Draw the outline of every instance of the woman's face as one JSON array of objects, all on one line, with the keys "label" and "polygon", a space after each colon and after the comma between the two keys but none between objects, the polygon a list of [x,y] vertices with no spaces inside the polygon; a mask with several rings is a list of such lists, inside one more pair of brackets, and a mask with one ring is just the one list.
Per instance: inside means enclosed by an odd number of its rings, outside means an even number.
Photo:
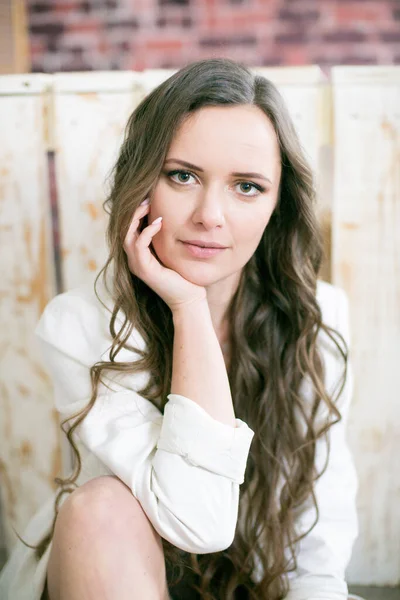
[{"label": "woman's face", "polygon": [[[207,287],[223,280],[238,281],[243,267],[250,259],[257,247],[277,202],[281,169],[279,146],[273,126],[260,108],[247,106],[205,107],[189,116],[177,131],[169,150],[160,176],[150,196],[151,200],[149,223],[159,216],[163,216],[162,229],[153,239],[152,245],[162,264],[176,271],[189,281]],[[189,240],[196,240],[206,243],[217,242],[226,248],[208,257],[194,255],[196,251],[185,243]]]}]

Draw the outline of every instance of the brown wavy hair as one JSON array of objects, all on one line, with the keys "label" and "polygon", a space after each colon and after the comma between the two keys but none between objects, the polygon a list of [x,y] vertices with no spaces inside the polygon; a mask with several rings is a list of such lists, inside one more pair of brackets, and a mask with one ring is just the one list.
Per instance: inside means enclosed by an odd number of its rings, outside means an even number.
[{"label": "brown wavy hair", "polygon": [[[61,498],[76,488],[76,480],[81,470],[81,457],[71,435],[94,405],[103,371],[150,372],[149,384],[139,392],[162,411],[171,385],[174,330],[171,311],[161,298],[141,280],[130,272],[122,243],[134,211],[155,186],[175,132],[188,115],[206,106],[251,105],[259,107],[273,124],[279,142],[282,170],[278,203],[255,252],[243,269],[240,282],[228,308],[230,329],[231,358],[228,373],[236,417],[245,421],[255,432],[240,493],[239,518],[245,524],[242,532],[238,527],[233,543],[224,551],[199,555],[186,553],[163,539],[166,564],[179,567],[177,582],[181,579],[187,565],[194,579],[193,588],[205,600],[233,600],[242,589],[249,599],[282,599],[288,591],[287,573],[296,569],[296,545],[308,532],[296,532],[296,517],[305,501],[311,499],[316,510],[315,525],[319,517],[313,484],[326,468],[317,474],[315,467],[316,440],[326,436],[330,426],[342,418],[336,404],[346,380],[347,346],[340,333],[322,323],[321,309],[316,299],[317,279],[323,255],[321,230],[315,212],[316,195],[312,172],[306,160],[285,103],[273,83],[232,60],[214,58],[189,64],[170,77],[145,97],[129,118],[119,156],[112,170],[112,187],[103,207],[109,215],[107,234],[109,257],[95,281],[113,267],[113,309],[109,329],[113,340],[108,361],[97,362],[90,370],[92,393],[88,406],[81,412],[64,421],[61,426],[73,449],[76,460],[71,477],[55,480],[60,487],[55,504],[55,515],[50,534],[35,546],[37,559],[41,557],[51,541]],[[324,363],[317,344],[321,329],[329,336],[343,359],[343,372],[333,397],[326,391]],[[146,341],[145,351],[130,347],[127,340],[135,327]],[[137,352],[141,358],[133,362],[116,362],[122,346]],[[311,385],[313,399],[306,401],[300,387],[306,378]],[[262,565],[261,579],[255,583],[251,577],[258,563]],[[124,315],[123,325],[116,329],[118,311]],[[321,410],[327,417],[320,420]],[[67,430],[63,427],[73,419]]]}]

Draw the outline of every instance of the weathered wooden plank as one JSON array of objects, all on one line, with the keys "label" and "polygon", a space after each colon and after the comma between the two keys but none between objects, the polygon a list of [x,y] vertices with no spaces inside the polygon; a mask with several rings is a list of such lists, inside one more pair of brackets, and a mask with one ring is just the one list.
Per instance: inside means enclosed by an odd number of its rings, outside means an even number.
[{"label": "weathered wooden plank", "polygon": [[104,235],[108,217],[102,206],[109,189],[107,178],[117,157],[128,117],[143,94],[140,87],[140,74],[131,72],[107,73],[64,73],[54,75],[54,145],[56,165],[62,265],[64,289],[69,289],[92,279],[105,262],[108,254]]},{"label": "weathered wooden plank", "polygon": [[350,298],[353,361],[355,373],[355,391],[348,438],[355,456],[360,482],[358,501],[361,531],[349,570],[349,579],[355,583],[382,585],[400,584],[400,537],[399,533],[400,511],[400,471],[398,465],[400,450],[400,228],[400,67],[336,67],[332,72],[335,115],[335,179],[333,213],[333,252],[332,263],[333,281],[346,289]]},{"label": "weathered wooden plank", "polygon": [[53,404],[51,386],[38,356],[33,337],[33,330],[45,305],[55,292],[52,264],[52,242],[48,190],[44,123],[48,77],[36,75],[0,77],[0,320],[0,471],[3,518],[7,546],[10,550],[16,539],[11,524],[21,533],[25,525],[54,489],[53,478],[60,474],[61,460],[59,423]]}]

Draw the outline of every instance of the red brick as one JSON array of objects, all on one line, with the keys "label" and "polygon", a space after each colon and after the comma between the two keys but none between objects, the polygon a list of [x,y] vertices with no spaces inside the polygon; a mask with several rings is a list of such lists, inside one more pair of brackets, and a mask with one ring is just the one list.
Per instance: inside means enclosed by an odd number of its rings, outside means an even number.
[{"label": "red brick", "polygon": [[307,42],[307,36],[305,30],[301,31],[292,32],[276,34],[275,39],[276,43],[280,45],[280,46],[287,45],[299,44]]},{"label": "red brick", "polygon": [[339,25],[355,23],[359,23],[363,21],[372,22],[390,21],[391,16],[388,3],[384,1],[382,2],[365,2],[361,5],[355,5],[351,3],[334,6],[334,14],[336,21]]},{"label": "red brick", "polygon": [[182,41],[178,39],[174,40],[167,40],[157,39],[155,40],[149,40],[145,43],[145,47],[149,50],[160,50],[164,52],[182,50]]},{"label": "red brick", "polygon": [[313,23],[319,19],[319,10],[295,10],[281,9],[279,12],[279,17],[280,19],[303,24]]},{"label": "red brick", "polygon": [[387,42],[391,43],[392,42],[396,43],[400,42],[400,30],[396,30],[398,31],[384,31],[380,32],[379,37],[382,42]]},{"label": "red brick", "polygon": [[98,19],[92,19],[84,18],[83,20],[73,23],[69,24],[68,31],[76,33],[77,32],[83,32],[102,31],[102,22]]},{"label": "red brick", "polygon": [[33,54],[40,54],[44,52],[46,48],[46,45],[44,40],[37,39],[35,38],[36,39],[31,39],[30,44],[30,52]]},{"label": "red brick", "polygon": [[294,66],[308,64],[308,50],[303,46],[299,46],[297,47],[290,47],[283,49],[282,54],[283,52],[283,59],[284,64],[289,64]]},{"label": "red brick", "polygon": [[209,29],[219,29],[222,33],[228,31],[233,31],[236,33],[244,33],[243,28],[249,33],[254,32],[254,27],[258,26],[262,24],[272,23],[273,17],[266,12],[253,13],[247,12],[243,14],[237,13],[233,13],[226,15],[223,14],[219,15],[213,15],[208,18],[207,23],[201,23],[203,31]]},{"label": "red brick", "polygon": [[352,43],[359,43],[367,40],[366,34],[362,32],[353,30],[338,30],[323,34],[322,37],[323,41],[336,43],[340,44],[349,42]]},{"label": "red brick", "polygon": [[96,48],[101,54],[105,54],[111,50],[111,46],[109,42],[106,39],[102,38],[98,40],[97,48]]},{"label": "red brick", "polygon": [[254,46],[256,43],[256,37],[253,35],[238,35],[230,37],[216,35],[212,37],[207,37],[199,40],[199,45],[203,47],[217,47],[224,46],[222,47],[233,46],[231,47],[240,46]]},{"label": "red brick", "polygon": [[341,64],[346,65],[373,65],[377,63],[377,59],[376,56],[365,56],[350,54],[348,55],[344,55],[341,59]]}]

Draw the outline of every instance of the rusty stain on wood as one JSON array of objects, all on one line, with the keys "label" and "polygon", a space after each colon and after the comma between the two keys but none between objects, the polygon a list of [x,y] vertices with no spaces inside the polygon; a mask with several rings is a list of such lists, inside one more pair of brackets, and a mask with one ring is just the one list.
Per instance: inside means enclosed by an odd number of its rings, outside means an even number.
[{"label": "rusty stain on wood", "polygon": [[30,441],[26,440],[24,440],[21,444],[19,450],[19,451],[22,461],[26,463],[32,457],[33,451],[32,445]]},{"label": "rusty stain on wood", "polygon": [[49,299],[47,294],[48,268],[47,238],[46,233],[46,222],[43,215],[40,220],[39,244],[38,267],[35,280],[35,290],[38,301],[38,308],[41,315]]},{"label": "rusty stain on wood", "polygon": [[98,102],[99,99],[98,94],[97,92],[87,92],[79,94],[81,98],[87,101],[93,102]]},{"label": "rusty stain on wood", "polygon": [[352,290],[353,274],[353,270],[352,266],[349,262],[345,261],[342,261],[340,265],[340,270],[341,276],[343,280],[343,287],[348,291]]},{"label": "rusty stain on wood", "polygon": [[25,397],[29,396],[30,392],[30,389],[24,385],[22,384],[18,384],[17,389],[20,394]]},{"label": "rusty stain on wood", "polygon": [[26,247],[27,255],[29,257],[33,256],[32,255],[32,233],[31,229],[30,222],[26,220],[24,220],[23,225],[23,236]]},{"label": "rusty stain on wood", "polygon": [[38,246],[37,265],[36,269],[33,263],[32,240],[32,233],[29,224],[24,223],[24,241],[26,246],[27,256],[31,258],[32,268],[32,275],[30,281],[25,281],[23,287],[24,293],[16,293],[16,301],[19,303],[30,303],[36,299],[39,314],[42,313],[48,301],[46,281],[47,271],[46,233],[45,228],[45,221],[43,215],[40,220],[38,240],[39,242]]},{"label": "rusty stain on wood", "polygon": [[344,222],[341,224],[344,229],[349,230],[356,230],[359,228],[358,224],[350,222]]},{"label": "rusty stain on wood", "polygon": [[49,378],[46,372],[42,367],[41,365],[35,362],[33,365],[35,374],[39,377],[39,379],[47,384],[49,383]]},{"label": "rusty stain on wood", "polygon": [[385,135],[390,136],[388,137],[394,138],[398,135],[397,132],[396,126],[385,117],[384,117],[381,123],[381,127]]},{"label": "rusty stain on wood", "polygon": [[92,202],[87,202],[89,203],[86,203],[85,207],[88,213],[93,220],[97,219],[99,215],[99,211],[97,206]]}]

